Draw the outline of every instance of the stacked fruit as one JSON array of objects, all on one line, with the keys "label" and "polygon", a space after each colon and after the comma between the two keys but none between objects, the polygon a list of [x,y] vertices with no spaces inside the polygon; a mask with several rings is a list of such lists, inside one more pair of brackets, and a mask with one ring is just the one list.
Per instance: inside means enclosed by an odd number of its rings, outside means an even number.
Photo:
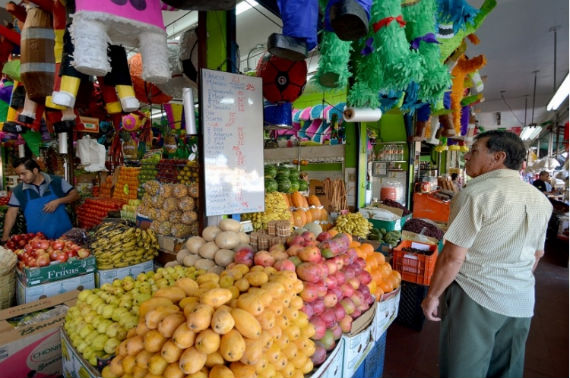
[{"label": "stacked fruit", "polygon": [[121,166],[119,171],[119,175],[113,193],[113,198],[116,199],[122,200],[126,202],[131,199],[137,199],[137,192],[139,185],[138,176],[140,171],[140,167],[129,167]]},{"label": "stacked fruit", "polygon": [[366,261],[365,270],[370,273],[372,279],[368,286],[371,293],[375,296],[377,300],[380,300],[383,294],[388,293],[396,289],[400,286],[401,276],[399,272],[392,269],[391,265],[385,261],[385,256],[381,253],[374,252],[374,248],[371,244],[363,243],[361,245],[355,247],[358,256]]},{"label": "stacked fruit", "polygon": [[158,241],[153,231],[132,227],[119,223],[109,223],[111,222],[100,225],[91,236],[93,241],[90,246],[97,259],[97,267],[101,270],[130,266],[153,259],[158,253]]},{"label": "stacked fruit", "polygon": [[101,184],[99,192],[99,196],[103,198],[110,198],[112,197],[113,177],[109,174]]},{"label": "stacked fruit", "polygon": [[136,213],[137,209],[141,202],[140,200],[136,199],[130,199],[127,204],[123,205],[122,209],[121,210],[121,218],[124,219],[134,222],[136,221]]},{"label": "stacked fruit", "polygon": [[276,192],[265,194],[265,212],[263,212],[244,214],[244,219],[248,219],[252,221],[253,226],[255,230],[263,229],[267,229],[267,224],[273,220],[291,220],[292,216],[287,199],[282,193]]},{"label": "stacked fruit", "polygon": [[38,233],[34,233],[18,234],[11,236],[9,240],[6,243],[6,247],[11,250],[14,251],[18,249],[23,249],[27,245],[29,241],[35,238],[40,238],[45,239],[45,235],[39,231]]},{"label": "stacked fruit", "polygon": [[144,189],[143,184],[150,180],[154,180],[158,172],[157,169],[157,165],[160,160],[160,154],[155,154],[150,157],[141,160],[141,168],[138,176],[139,186],[139,190],[138,194],[140,199],[144,193]]},{"label": "stacked fruit", "polygon": [[235,253],[244,248],[250,249],[249,244],[249,236],[240,231],[241,225],[239,222],[232,219],[222,219],[218,226],[209,226],[204,229],[201,236],[195,236],[188,239],[185,244],[185,248],[181,249],[177,254],[177,263],[187,266],[194,266],[199,269],[203,269],[209,272],[221,273],[227,265],[233,262]]},{"label": "stacked fruit", "polygon": [[[252,257],[255,264],[274,267],[279,270],[293,270],[304,283],[304,288],[300,295],[304,301],[303,312],[308,316],[316,331],[313,339],[317,341],[316,351],[312,358],[315,365],[321,364],[326,357],[326,352],[332,350],[343,332],[350,332],[353,320],[367,310],[374,301],[367,285],[371,282],[371,275],[364,270],[365,260],[358,257],[356,249],[350,247],[352,240],[348,234],[338,234],[333,237],[333,233],[323,232],[316,239],[314,234],[307,231],[300,235],[293,235],[287,239],[288,249],[283,245],[275,245],[268,251],[259,251]],[[236,262],[250,263],[251,256],[236,254]]]},{"label": "stacked fruit", "polygon": [[115,354],[115,349],[126,337],[129,330],[137,326],[139,311],[143,302],[151,298],[152,294],[172,285],[175,281],[183,277],[187,279],[196,279],[199,273],[195,268],[185,268],[180,266],[171,268],[159,268],[156,273],[150,272],[140,274],[135,278],[128,276],[121,280],[115,280],[112,284],[106,283],[100,289],[84,290],[79,294],[76,305],[70,308],[66,316],[64,328],[71,340],[72,344],[81,355],[92,365],[96,366],[98,358],[104,360]]},{"label": "stacked fruit", "polygon": [[83,259],[90,256],[90,251],[68,240],[59,239],[55,240],[46,240],[44,236],[37,233],[33,238],[29,240],[23,248],[13,250],[17,256],[19,261],[18,267],[21,269],[28,267],[33,268],[46,266],[55,263],[63,263],[70,259]]},{"label": "stacked fruit", "polygon": [[278,376],[300,378],[312,370],[313,364],[310,358],[315,349],[314,343],[308,338],[315,333],[306,316],[300,311],[303,302],[296,294],[304,288],[293,272],[277,272],[271,268],[255,267],[250,271],[246,266],[238,264],[230,268],[221,275],[207,273],[197,278],[197,282],[185,279],[178,280],[173,287],[157,292],[154,297],[141,305],[138,327],[117,348],[117,355],[102,372],[102,377],[158,376],[165,377],[274,377]]},{"label": "stacked fruit", "polygon": [[197,161],[187,161],[184,166],[180,171],[177,178],[178,182],[188,185],[194,183],[199,183],[199,167]]},{"label": "stacked fruit", "polygon": [[198,234],[198,215],[195,209],[198,196],[198,191],[197,184],[186,185],[182,184],[162,184],[155,180],[145,182],[144,187],[146,192],[142,199],[141,204],[137,210],[140,214],[152,220],[151,229],[157,233],[163,235],[171,235],[178,238],[185,238],[189,236]]},{"label": "stacked fruit", "polygon": [[338,231],[366,239],[370,231],[373,227],[371,223],[367,219],[363,217],[361,213],[350,213],[338,216],[336,222],[335,226]]},{"label": "stacked fruit", "polygon": [[287,196],[291,196],[289,202],[293,209],[292,213],[293,215],[293,223],[295,227],[303,227],[308,224],[312,223],[316,223],[318,224],[328,222],[328,212],[321,204],[319,199],[314,194],[307,197],[303,196],[300,192],[295,192]]},{"label": "stacked fruit", "polygon": [[124,203],[123,201],[109,198],[87,198],[84,203],[77,208],[77,216],[79,224],[79,227],[89,229],[99,224],[107,217],[109,212],[120,210]]}]

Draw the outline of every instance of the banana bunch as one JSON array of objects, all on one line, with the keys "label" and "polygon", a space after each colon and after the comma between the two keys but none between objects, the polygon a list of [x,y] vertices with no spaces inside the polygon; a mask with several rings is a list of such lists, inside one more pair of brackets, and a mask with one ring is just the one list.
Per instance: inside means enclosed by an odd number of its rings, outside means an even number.
[{"label": "banana bunch", "polygon": [[265,212],[252,213],[246,214],[245,218],[251,220],[255,230],[263,229],[267,229],[267,225],[270,221],[277,220],[291,220],[291,213],[282,193],[279,192],[265,193]]},{"label": "banana bunch", "polygon": [[153,231],[149,230],[145,230],[120,223],[112,223],[104,223],[96,229],[92,237],[94,241],[90,245],[92,251],[96,257],[98,269],[102,270],[125,267],[141,263],[154,258],[158,253],[158,241]]},{"label": "banana bunch", "polygon": [[362,238],[366,238],[370,231],[373,227],[371,223],[359,213],[350,213],[338,216],[336,223],[336,227],[339,232],[343,232],[348,234],[357,236]]}]

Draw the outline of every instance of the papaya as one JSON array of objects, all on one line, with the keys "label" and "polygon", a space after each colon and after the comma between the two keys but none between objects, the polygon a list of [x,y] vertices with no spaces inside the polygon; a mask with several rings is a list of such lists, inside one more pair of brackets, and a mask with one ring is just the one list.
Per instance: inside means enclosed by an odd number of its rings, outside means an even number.
[{"label": "papaya", "polygon": [[214,308],[216,308],[228,302],[232,299],[232,293],[229,289],[221,288],[212,288],[200,296],[200,302],[208,305]]}]

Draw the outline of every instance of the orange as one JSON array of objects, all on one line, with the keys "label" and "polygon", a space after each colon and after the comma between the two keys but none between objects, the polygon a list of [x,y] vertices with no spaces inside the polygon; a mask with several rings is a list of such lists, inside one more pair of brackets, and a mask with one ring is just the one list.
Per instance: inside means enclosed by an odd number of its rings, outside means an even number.
[{"label": "orange", "polygon": [[387,280],[386,280],[382,282],[379,287],[385,293],[391,292],[394,289],[391,281]]},{"label": "orange", "polygon": [[379,267],[384,278],[388,277],[390,275],[392,271],[392,269],[389,263],[385,263],[380,266]]},{"label": "orange", "polygon": [[338,230],[334,227],[328,230],[329,234],[333,237],[337,235],[338,234]]},{"label": "orange", "polygon": [[361,243],[357,241],[351,241],[349,247],[351,248],[355,248],[355,249],[360,247],[361,245]]},{"label": "orange", "polygon": [[369,255],[373,253],[374,252],[374,248],[371,244],[367,243],[362,243],[360,247],[365,253],[365,254]]},{"label": "orange", "polygon": [[385,260],[385,256],[381,253],[376,253],[373,255],[377,262],[378,267],[379,266],[386,262]]},{"label": "orange", "polygon": [[393,270],[391,273],[391,277],[394,288],[396,288],[400,286],[401,282],[401,274],[397,271]]},{"label": "orange", "polygon": [[376,259],[375,258],[371,256],[367,256],[365,259],[366,263],[366,267],[371,269],[372,271],[376,269],[378,267],[378,263]]}]

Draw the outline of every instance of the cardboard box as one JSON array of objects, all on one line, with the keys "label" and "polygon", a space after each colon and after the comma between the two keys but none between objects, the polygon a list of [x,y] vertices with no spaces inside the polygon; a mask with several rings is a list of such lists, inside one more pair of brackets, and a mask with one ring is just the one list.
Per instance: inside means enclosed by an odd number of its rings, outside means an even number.
[{"label": "cardboard box", "polygon": [[175,253],[179,251],[183,247],[185,240],[183,239],[179,239],[171,236],[157,235],[158,242],[159,244],[159,248],[167,252],[173,252]]},{"label": "cardboard box", "polygon": [[148,261],[138,264],[122,268],[111,269],[105,270],[98,270],[95,274],[95,279],[96,287],[100,287],[106,283],[112,283],[116,279],[121,279],[127,276],[131,276],[136,278],[140,273],[151,271],[154,269],[154,260],[148,260]]},{"label": "cardboard box", "polygon": [[95,286],[94,277],[94,273],[88,273],[88,274],[77,276],[53,282],[49,282],[31,287],[27,286],[18,279],[17,281],[16,294],[17,303],[20,304],[28,303],[43,298],[47,298],[79,289],[93,289]]},{"label": "cardboard box", "polygon": [[13,322],[19,317],[28,316],[34,312],[48,309],[57,305],[73,306],[79,292],[75,290],[64,294],[18,306],[13,307],[0,311],[0,372],[0,376],[13,378],[20,377],[57,377],[62,374],[61,353],[61,347],[59,329],[65,318],[66,312],[53,313],[53,316],[47,317],[45,311],[42,315],[41,320],[33,321],[25,326],[16,327]]},{"label": "cardboard box", "polygon": [[358,334],[368,327],[372,322],[375,316],[376,311],[374,303],[367,311],[363,313],[357,318],[352,322],[351,332],[346,335],[353,336]]},{"label": "cardboard box", "polygon": [[[388,206],[381,204],[375,207],[367,207],[359,209],[359,212],[372,223],[374,227],[379,229],[383,228],[387,231],[400,231],[407,220],[411,218],[413,214],[409,214],[405,216],[402,216],[404,210]],[[386,214],[386,210],[391,213],[398,218],[391,220],[386,220],[386,217],[382,215]]]},{"label": "cardboard box", "polygon": [[342,338],[338,340],[336,345],[323,364],[322,364],[311,374],[311,378],[342,378],[343,376],[344,348],[344,339]]},{"label": "cardboard box", "polygon": [[33,286],[48,282],[52,282],[89,273],[95,272],[96,268],[96,257],[92,255],[84,259],[80,259],[76,258],[70,259],[63,263],[59,263],[42,267],[18,269],[16,270],[19,279],[25,286]]},{"label": "cardboard box", "polygon": [[75,349],[66,333],[62,328],[60,332],[61,340],[61,350],[62,360],[63,376],[66,378],[96,378],[100,376],[97,370],[86,361]]},{"label": "cardboard box", "polygon": [[[374,339],[373,335],[374,325],[372,322],[369,326],[359,333],[352,336],[343,334],[342,339],[344,339],[344,357],[342,377],[353,377],[355,372],[356,372],[374,345]],[[375,307],[372,305],[373,315],[375,312]]]},{"label": "cardboard box", "polygon": [[373,337],[374,341],[378,341],[397,317],[399,305],[401,288],[398,289],[383,295],[382,300],[376,303],[376,313],[373,321],[374,325]]}]

